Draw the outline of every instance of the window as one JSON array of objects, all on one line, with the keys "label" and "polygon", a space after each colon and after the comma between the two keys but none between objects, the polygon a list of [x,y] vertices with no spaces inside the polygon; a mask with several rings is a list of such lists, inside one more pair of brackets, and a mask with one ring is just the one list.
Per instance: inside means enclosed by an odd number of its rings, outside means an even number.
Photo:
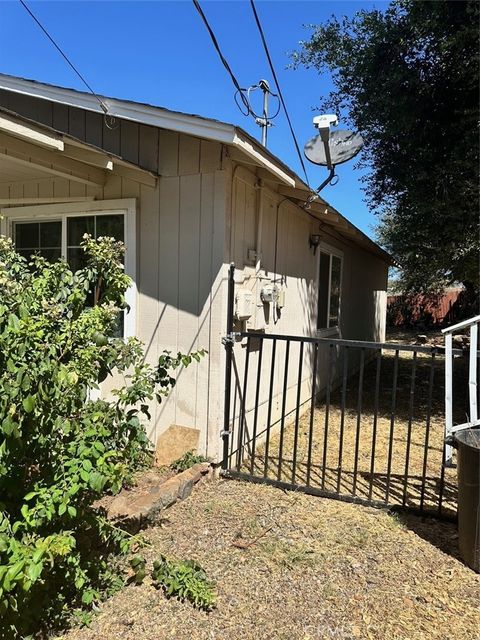
[{"label": "window", "polygon": [[61,257],[62,220],[57,221],[27,222],[15,223],[14,228],[14,240],[18,253],[27,258],[34,254],[39,254],[51,261],[55,261]]},{"label": "window", "polygon": [[[109,201],[14,208],[5,209],[0,213],[4,216],[1,232],[12,236],[19,253],[27,258],[34,254],[38,254],[52,261],[64,257],[74,272],[85,266],[85,255],[80,245],[84,234],[88,233],[93,237],[110,236],[125,243],[128,248],[125,255],[125,270],[135,283],[135,200],[130,200]],[[121,318],[119,333],[124,336],[135,335],[135,313],[136,287],[134,283],[126,294],[126,300],[131,310]]]},{"label": "window", "polygon": [[318,292],[317,329],[320,330],[324,329],[335,328],[339,325],[341,290],[342,268],[342,257],[340,253],[334,252],[325,246],[320,252],[319,261]]}]

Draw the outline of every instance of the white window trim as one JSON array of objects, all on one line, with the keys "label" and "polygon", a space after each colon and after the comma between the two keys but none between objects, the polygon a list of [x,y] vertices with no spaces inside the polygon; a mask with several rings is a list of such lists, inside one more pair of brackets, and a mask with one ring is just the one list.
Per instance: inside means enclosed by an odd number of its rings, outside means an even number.
[{"label": "white window trim", "polygon": [[88,215],[124,214],[125,254],[125,272],[132,278],[132,284],[126,292],[125,299],[130,308],[129,312],[125,314],[124,331],[124,337],[136,336],[137,300],[136,267],[136,201],[133,197],[128,199],[121,199],[31,206],[4,208],[0,210],[0,233],[5,236],[12,237],[13,223],[17,221],[36,220],[40,219],[44,220],[53,219],[62,220],[62,257],[66,257],[67,240],[66,235],[66,218]]},{"label": "white window trim", "polygon": [[[320,242],[318,246],[318,255],[316,269],[317,302],[316,307],[317,311],[316,324],[316,335],[319,337],[328,337],[341,334],[340,333],[342,302],[343,277],[344,255],[343,251],[335,247],[324,242]],[[319,287],[320,265],[320,255],[322,252],[339,258],[341,262],[340,275],[340,294],[338,316],[338,324],[332,327],[318,329],[318,305],[320,292]],[[332,261],[330,258],[329,267],[328,287],[327,308],[327,324],[330,320],[330,307],[331,279]]]}]

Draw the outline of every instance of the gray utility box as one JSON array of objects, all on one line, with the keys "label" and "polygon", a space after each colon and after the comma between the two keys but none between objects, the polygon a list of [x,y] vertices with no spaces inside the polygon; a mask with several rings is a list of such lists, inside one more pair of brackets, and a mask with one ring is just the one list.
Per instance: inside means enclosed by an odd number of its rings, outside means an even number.
[{"label": "gray utility box", "polygon": [[454,439],[454,446],[458,449],[457,458],[458,492],[458,521],[460,554],[467,565],[480,574],[480,428],[467,428],[456,433]]}]

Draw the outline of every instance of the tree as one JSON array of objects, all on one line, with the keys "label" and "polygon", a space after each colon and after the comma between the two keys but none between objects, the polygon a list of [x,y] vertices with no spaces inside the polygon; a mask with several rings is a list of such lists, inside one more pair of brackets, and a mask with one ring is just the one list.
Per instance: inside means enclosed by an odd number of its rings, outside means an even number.
[{"label": "tree", "polygon": [[405,291],[432,292],[454,282],[462,282],[469,290],[478,292],[479,278],[478,194],[479,44],[479,5],[477,1],[418,0],[394,0],[385,11],[360,11],[351,18],[332,18],[325,24],[315,27],[311,37],[294,56],[294,66],[303,65],[331,71],[334,88],[319,107],[323,110],[334,110],[362,134],[366,142],[360,164],[370,169],[365,178],[366,199],[378,215],[377,238],[398,260],[402,268],[401,279]]}]

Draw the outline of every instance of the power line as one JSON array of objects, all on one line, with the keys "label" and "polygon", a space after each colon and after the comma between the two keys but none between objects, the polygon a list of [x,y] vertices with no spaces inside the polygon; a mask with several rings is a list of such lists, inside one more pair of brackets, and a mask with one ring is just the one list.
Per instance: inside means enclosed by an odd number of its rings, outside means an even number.
[{"label": "power line", "polygon": [[227,71],[248,113],[243,115],[250,115],[251,111],[250,105],[248,100],[244,94],[245,90],[240,85],[237,79],[222,52],[220,48],[219,44],[213,31],[198,1],[199,0],[192,0],[195,7],[205,25],[214,46],[224,67]]},{"label": "power line", "polygon": [[67,63],[87,88],[92,95],[96,98],[105,115],[108,115],[108,108],[98,95],[95,92],[85,78],[75,66],[50,34],[35,15],[33,13],[27,5],[24,0],[19,0],[20,3],[57,50],[65,60]]},{"label": "power line", "polygon": [[294,143],[306,180],[308,186],[310,186],[304,161],[300,149],[293,127],[285,102],[279,83],[277,76],[270,54],[263,30],[255,6],[254,1],[250,0],[250,3],[263,45],[265,52],[276,86],[281,103],[283,107]]}]

